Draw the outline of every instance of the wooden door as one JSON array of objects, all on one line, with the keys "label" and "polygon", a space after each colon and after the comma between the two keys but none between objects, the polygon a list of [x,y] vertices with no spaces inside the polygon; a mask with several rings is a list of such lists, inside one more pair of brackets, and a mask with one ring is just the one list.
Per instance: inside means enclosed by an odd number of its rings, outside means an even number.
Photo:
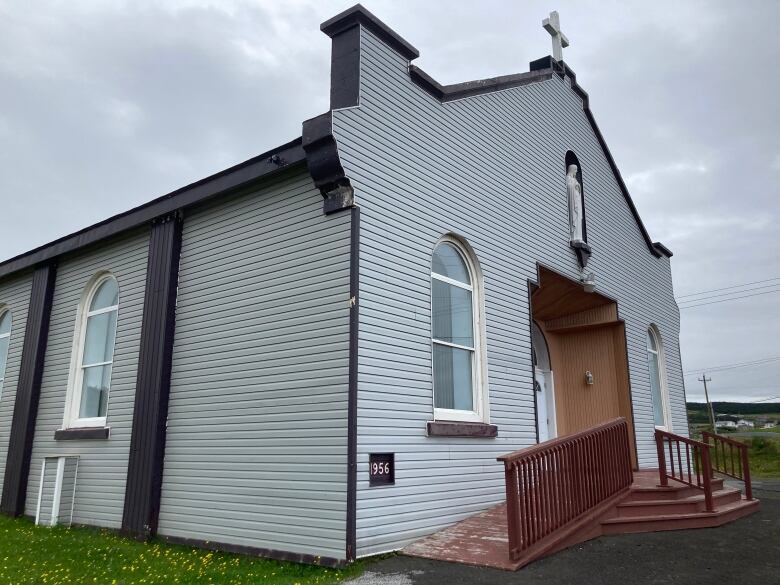
[{"label": "wooden door", "polygon": [[[614,326],[601,326],[548,335],[548,342],[552,338],[553,367],[556,377],[556,390],[555,394],[558,434],[563,435],[582,430],[623,415],[620,394],[628,391],[623,386],[619,370],[620,362],[616,355]],[[593,384],[587,384],[586,374],[589,370],[593,376]]]}]

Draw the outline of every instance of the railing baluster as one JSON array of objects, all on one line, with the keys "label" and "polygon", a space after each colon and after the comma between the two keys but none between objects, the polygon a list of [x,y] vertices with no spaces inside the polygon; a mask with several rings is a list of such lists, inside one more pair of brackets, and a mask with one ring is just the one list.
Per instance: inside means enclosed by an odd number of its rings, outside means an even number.
[{"label": "railing baluster", "polygon": [[748,449],[747,445],[743,445],[742,450],[741,457],[743,469],[743,479],[745,487],[745,493],[746,499],[751,500],[753,499],[752,494],[752,488],[748,456]]},{"label": "railing baluster", "polygon": [[705,497],[705,501],[706,511],[710,512],[714,512],[713,501],[711,483],[712,475],[710,459],[709,446],[705,444],[702,448],[703,478]]},{"label": "railing baluster", "polygon": [[657,448],[657,454],[659,466],[659,484],[664,487],[668,486],[668,480],[666,470],[664,439],[663,435],[656,431],[655,437]]},{"label": "railing baluster", "polygon": [[692,479],[693,473],[692,475],[692,470],[690,456],[690,445],[686,443],[685,445],[686,457],[686,465],[688,473],[688,476],[689,480]]},{"label": "railing baluster", "polygon": [[511,559],[516,560],[537,543],[549,537],[557,530],[575,521],[589,510],[630,486],[633,478],[627,422],[623,419],[616,420],[567,437],[563,437],[498,458],[504,462],[506,478],[508,543]]}]

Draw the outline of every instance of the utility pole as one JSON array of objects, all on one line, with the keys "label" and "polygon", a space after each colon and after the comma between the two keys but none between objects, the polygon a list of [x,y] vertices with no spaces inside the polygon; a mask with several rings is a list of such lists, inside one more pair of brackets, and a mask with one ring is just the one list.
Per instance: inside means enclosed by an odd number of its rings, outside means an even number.
[{"label": "utility pole", "polygon": [[707,382],[713,381],[711,378],[707,378],[706,373],[702,373],[702,377],[697,380],[703,382],[704,388],[705,397],[707,405],[707,408],[713,433],[717,434],[716,430],[714,412],[709,398],[707,386]]}]

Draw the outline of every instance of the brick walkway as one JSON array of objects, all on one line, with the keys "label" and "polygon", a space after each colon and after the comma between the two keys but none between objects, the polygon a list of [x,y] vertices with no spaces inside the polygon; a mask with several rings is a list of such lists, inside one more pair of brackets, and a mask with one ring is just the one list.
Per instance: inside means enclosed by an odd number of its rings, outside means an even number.
[{"label": "brick walkway", "polygon": [[761,511],[748,517],[718,528],[609,536],[583,543],[535,562],[517,572],[511,572],[399,555],[368,565],[364,576],[352,581],[349,585],[627,585],[712,585],[716,583],[777,583],[780,575],[780,557],[777,553],[780,533],[780,481],[759,480],[763,489],[756,490],[756,496],[761,499]]}]

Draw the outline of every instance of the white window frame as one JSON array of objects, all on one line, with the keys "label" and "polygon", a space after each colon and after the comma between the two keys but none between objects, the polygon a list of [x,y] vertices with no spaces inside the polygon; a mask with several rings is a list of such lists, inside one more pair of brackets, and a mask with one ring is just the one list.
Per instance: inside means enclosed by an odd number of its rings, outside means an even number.
[{"label": "white window frame", "polygon": [[9,329],[8,333],[0,334],[0,339],[5,339],[6,337],[9,341],[5,358],[5,367],[0,373],[0,399],[2,399],[4,385],[5,373],[8,363],[8,354],[10,351],[10,338],[13,327],[13,316],[10,310],[4,306],[0,306],[0,319],[7,314],[8,314],[11,320],[11,326]]},{"label": "white window frame", "polygon": [[[78,308],[71,358],[71,365],[67,392],[65,413],[63,423],[63,429],[105,427],[107,422],[107,416],[79,418],[84,368],[83,358],[88,318],[95,315],[116,311],[117,315],[117,329],[118,323],[119,295],[116,305],[93,311],[88,311],[96,293],[104,282],[112,279],[116,281],[115,276],[109,272],[100,272],[91,279],[85,290]],[[114,360],[112,351],[112,361],[91,364],[87,367],[113,364]],[[109,389],[106,407],[107,414],[110,400],[111,381],[109,381]]]},{"label": "white window frame", "polygon": [[[653,402],[654,398],[652,392],[652,379],[651,382],[650,391],[651,405],[653,408],[653,421],[655,428],[666,431],[672,432],[672,425],[670,401],[667,383],[663,345],[661,339],[660,333],[655,325],[651,325],[646,328],[645,343],[646,355],[649,361],[649,354],[654,354],[658,365],[659,386],[662,402],[661,406],[664,417],[665,425],[659,425],[655,424],[654,406]],[[655,342],[656,350],[652,350],[647,343],[648,336],[651,336]],[[648,362],[648,374],[652,376]]]},{"label": "white window frame", "polygon": [[[430,306],[431,324],[430,336],[431,348],[431,374],[433,411],[435,421],[489,422],[489,409],[487,397],[487,384],[486,361],[484,353],[485,343],[485,325],[482,289],[482,275],[473,253],[461,240],[453,236],[448,235],[441,238],[434,247],[434,251],[442,244],[451,244],[461,256],[469,273],[471,285],[466,284],[435,273],[431,264],[430,274],[431,284]],[[466,350],[472,352],[472,386],[474,410],[468,410],[437,408],[435,404],[435,379],[433,361],[433,349],[436,344]],[[433,334],[433,304],[432,283],[434,279],[471,291],[474,348],[434,339]]]}]

